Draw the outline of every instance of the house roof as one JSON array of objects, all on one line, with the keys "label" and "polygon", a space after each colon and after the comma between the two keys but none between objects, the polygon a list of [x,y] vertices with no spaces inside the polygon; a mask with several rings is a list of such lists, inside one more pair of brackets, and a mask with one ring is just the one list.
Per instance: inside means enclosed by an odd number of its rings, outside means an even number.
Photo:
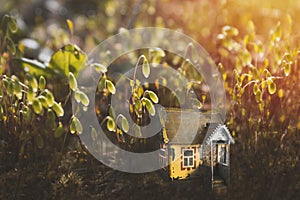
[{"label": "house roof", "polygon": [[207,112],[201,112],[193,110],[168,109],[167,109],[163,109],[165,110],[160,111],[160,116],[163,127],[165,132],[163,134],[164,140],[167,144],[169,142],[173,144],[201,144],[217,136],[216,133],[221,130],[225,138],[230,138],[227,140],[233,143],[234,141],[225,125],[222,125],[222,121],[217,113]]},{"label": "house roof", "polygon": [[219,124],[215,124],[217,125],[213,127],[209,127],[210,130],[209,131],[208,130],[203,142],[204,143],[208,144],[215,141],[228,141],[226,142],[234,144],[235,142],[230,133],[226,125]]}]

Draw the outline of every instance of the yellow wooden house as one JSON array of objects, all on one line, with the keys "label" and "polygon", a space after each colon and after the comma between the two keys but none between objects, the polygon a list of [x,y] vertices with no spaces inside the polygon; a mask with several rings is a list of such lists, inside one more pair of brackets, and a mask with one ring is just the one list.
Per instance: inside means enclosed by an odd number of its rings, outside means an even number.
[{"label": "yellow wooden house", "polygon": [[235,142],[226,126],[222,124],[218,114],[214,113],[203,113],[191,110],[166,109],[161,114],[161,120],[163,127],[161,134],[161,144],[159,160],[161,166],[171,180],[185,179],[193,177],[202,177],[214,188],[229,185],[230,159],[230,155],[229,151],[230,145]]}]

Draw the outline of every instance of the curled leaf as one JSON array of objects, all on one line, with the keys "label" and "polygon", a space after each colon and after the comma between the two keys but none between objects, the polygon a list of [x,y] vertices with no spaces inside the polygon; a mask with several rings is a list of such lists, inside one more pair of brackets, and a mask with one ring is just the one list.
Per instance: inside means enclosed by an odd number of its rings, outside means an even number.
[{"label": "curled leaf", "polygon": [[22,95],[23,97],[22,92],[22,87],[18,81],[14,81],[13,86],[13,90],[15,95],[19,100],[22,99]]},{"label": "curled leaf", "polygon": [[93,66],[96,70],[97,71],[100,73],[106,73],[107,72],[107,68],[103,65],[99,63],[93,63],[92,66],[92,68]]},{"label": "curled leaf", "polygon": [[71,34],[72,36],[74,31],[74,26],[72,21],[69,19],[66,20],[66,21]]},{"label": "curled leaf", "polygon": [[269,84],[268,85],[268,91],[272,96],[276,91],[276,85],[273,81]]},{"label": "curled leaf", "polygon": [[83,92],[80,92],[80,99],[81,103],[85,106],[88,106],[89,104],[89,99],[87,95]]},{"label": "curled leaf", "polygon": [[2,120],[4,115],[4,111],[2,105],[0,105],[0,122]]},{"label": "curled leaf", "polygon": [[150,66],[148,60],[144,57],[142,68],[142,72],[145,78],[148,78],[150,74]]},{"label": "curled leaf", "polygon": [[53,106],[52,107],[54,111],[58,117],[62,117],[64,115],[64,111],[61,105],[61,103],[54,102]]},{"label": "curled leaf", "polygon": [[10,19],[8,23],[8,26],[11,32],[14,33],[18,30],[17,22],[15,18],[11,17],[8,19]]},{"label": "curled leaf", "polygon": [[261,95],[262,97],[261,93],[262,95],[261,90],[258,90],[255,96],[256,102],[260,102],[262,98]]},{"label": "curled leaf", "polygon": [[70,129],[71,134],[75,134],[76,132],[76,128],[75,123],[73,119],[74,118],[72,118],[69,129]]},{"label": "curled leaf", "polygon": [[78,85],[77,87],[77,81],[73,73],[71,72],[69,72],[68,80],[69,82],[70,89],[74,91],[77,90]]},{"label": "curled leaf", "polygon": [[141,137],[142,133],[141,135],[141,130],[139,126],[134,126],[134,130],[136,138],[137,137]]},{"label": "curled leaf", "polygon": [[158,103],[159,100],[156,94],[152,91],[147,90],[146,92],[148,93],[150,98],[154,103]]},{"label": "curled leaf", "polygon": [[222,33],[226,35],[227,36],[231,37],[233,36],[237,36],[239,33],[238,29],[234,27],[230,26],[224,26],[222,29]]},{"label": "curled leaf", "polygon": [[253,87],[253,92],[255,96],[258,92],[259,90],[259,88],[256,82]]},{"label": "curled leaf", "polygon": [[29,74],[27,74],[27,78],[29,86],[31,86],[34,92],[37,92],[38,88],[38,83],[36,79],[36,78]]},{"label": "curled leaf", "polygon": [[151,116],[154,116],[155,114],[155,108],[153,104],[149,99],[145,98],[143,98],[143,102],[145,102],[145,104],[146,108]]},{"label": "curled leaf", "polygon": [[116,92],[116,90],[114,85],[111,81],[107,79],[106,81],[105,79],[106,83],[106,87],[111,94],[115,94]]},{"label": "curled leaf", "polygon": [[114,121],[112,117],[109,116],[107,119],[107,129],[110,131],[115,131],[116,130],[116,126]]},{"label": "curled leaf", "polygon": [[51,107],[53,106],[54,102],[54,97],[51,91],[50,91],[46,89],[45,92],[46,92],[45,96],[47,101],[48,106]]},{"label": "curled leaf", "polygon": [[70,131],[73,135],[75,133],[82,134],[83,130],[83,129],[82,125],[80,121],[77,117],[73,115],[71,121],[70,127]]},{"label": "curled leaf", "polygon": [[40,96],[42,95],[38,96],[37,98],[44,108],[49,108],[49,106],[47,102],[47,100],[45,96]]},{"label": "curled leaf", "polygon": [[164,50],[160,49],[162,48],[151,48],[149,51],[151,59],[150,61],[153,66],[157,66],[161,61],[162,58],[165,57],[166,54],[165,54]]},{"label": "curled leaf", "polygon": [[63,126],[61,122],[60,121],[56,130],[55,129],[54,137],[56,138],[60,138],[63,132]]},{"label": "curled leaf", "polygon": [[40,90],[44,90],[46,85],[46,81],[44,77],[45,76],[40,76],[39,81],[39,88]]},{"label": "curled leaf", "polygon": [[284,70],[285,76],[289,76],[289,75],[291,71],[291,64],[289,63],[285,63],[284,66]]},{"label": "curled leaf", "polygon": [[43,108],[41,103],[40,103],[38,99],[34,99],[32,103],[32,107],[33,107],[35,113],[37,114],[41,114],[43,112]]},{"label": "curled leaf", "polygon": [[122,117],[122,128],[125,133],[127,133],[129,129],[129,125],[128,121],[125,116],[121,115]]}]

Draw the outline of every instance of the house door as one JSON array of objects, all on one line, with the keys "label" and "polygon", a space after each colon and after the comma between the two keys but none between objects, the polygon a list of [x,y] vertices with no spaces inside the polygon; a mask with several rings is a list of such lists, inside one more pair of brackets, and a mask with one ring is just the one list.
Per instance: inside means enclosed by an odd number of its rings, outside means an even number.
[{"label": "house door", "polygon": [[227,149],[227,144],[223,143],[217,143],[216,146],[216,154],[217,160],[216,160],[218,164],[219,164],[227,165],[228,163],[227,162],[228,158],[227,160],[228,156]]},{"label": "house door", "polygon": [[226,144],[223,142],[217,141],[219,142],[213,143],[212,150],[212,164],[215,168],[218,164],[227,164],[227,160],[228,156],[227,151],[227,144]]}]

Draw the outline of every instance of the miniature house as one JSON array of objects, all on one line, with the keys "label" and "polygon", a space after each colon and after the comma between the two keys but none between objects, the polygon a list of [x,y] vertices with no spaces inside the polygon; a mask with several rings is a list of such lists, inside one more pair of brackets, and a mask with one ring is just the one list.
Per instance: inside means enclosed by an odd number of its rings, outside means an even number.
[{"label": "miniature house", "polygon": [[159,161],[163,169],[171,180],[185,179],[193,177],[202,177],[212,188],[225,187],[229,184],[230,178],[230,159],[229,148],[231,143],[235,143],[229,131],[226,126],[222,124],[217,114],[211,113],[202,113],[191,110],[166,109],[162,115],[161,120],[163,127],[161,133],[161,145]]}]

